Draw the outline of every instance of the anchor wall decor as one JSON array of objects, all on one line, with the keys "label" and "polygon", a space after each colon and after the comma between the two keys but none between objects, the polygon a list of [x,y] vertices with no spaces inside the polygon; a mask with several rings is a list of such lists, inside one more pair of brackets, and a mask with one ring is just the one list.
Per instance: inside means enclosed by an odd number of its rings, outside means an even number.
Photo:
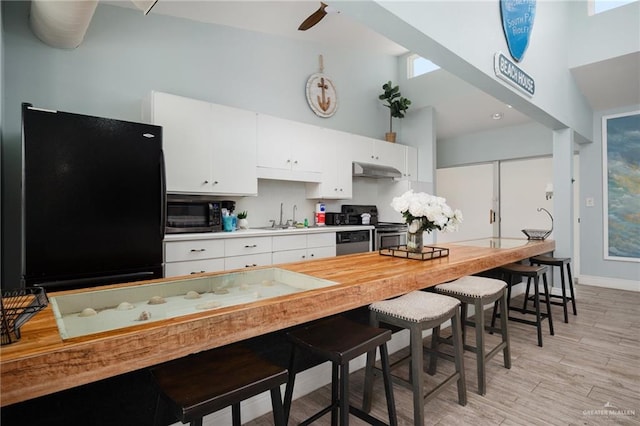
[{"label": "anchor wall decor", "polygon": [[321,54],[319,57],[320,67],[320,72],[312,74],[307,81],[306,90],[307,101],[310,107],[316,115],[325,118],[331,117],[337,111],[338,102],[336,89],[331,79],[323,73],[323,58]]}]

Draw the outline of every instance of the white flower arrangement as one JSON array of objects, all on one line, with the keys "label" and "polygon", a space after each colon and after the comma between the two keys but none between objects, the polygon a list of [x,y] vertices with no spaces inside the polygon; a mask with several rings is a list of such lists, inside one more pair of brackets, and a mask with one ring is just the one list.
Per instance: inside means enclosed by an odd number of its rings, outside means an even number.
[{"label": "white flower arrangement", "polygon": [[462,212],[458,209],[454,210],[446,204],[446,199],[422,192],[414,193],[412,189],[398,197],[394,197],[392,201],[391,205],[397,212],[401,213],[409,227],[408,231],[411,233],[422,231],[430,232],[435,229],[447,232],[454,232],[458,230],[458,226],[463,220]]}]

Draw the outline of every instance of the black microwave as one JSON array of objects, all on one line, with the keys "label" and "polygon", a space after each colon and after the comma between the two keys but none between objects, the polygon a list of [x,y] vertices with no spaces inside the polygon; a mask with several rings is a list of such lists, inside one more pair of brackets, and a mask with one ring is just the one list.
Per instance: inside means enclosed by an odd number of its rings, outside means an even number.
[{"label": "black microwave", "polygon": [[215,232],[222,230],[221,219],[221,202],[211,199],[210,197],[193,195],[189,196],[167,194],[166,234],[184,233]]}]

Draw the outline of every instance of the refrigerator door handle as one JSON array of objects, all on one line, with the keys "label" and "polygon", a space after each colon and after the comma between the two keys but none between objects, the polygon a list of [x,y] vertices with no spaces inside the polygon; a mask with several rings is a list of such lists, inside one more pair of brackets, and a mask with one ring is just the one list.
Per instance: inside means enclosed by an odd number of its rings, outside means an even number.
[{"label": "refrigerator door handle", "polygon": [[166,210],[167,206],[166,183],[166,170],[165,165],[164,154],[162,150],[160,152],[160,170],[161,192],[161,209],[162,215],[160,223],[160,234],[162,238],[164,238],[166,227],[167,214]]}]

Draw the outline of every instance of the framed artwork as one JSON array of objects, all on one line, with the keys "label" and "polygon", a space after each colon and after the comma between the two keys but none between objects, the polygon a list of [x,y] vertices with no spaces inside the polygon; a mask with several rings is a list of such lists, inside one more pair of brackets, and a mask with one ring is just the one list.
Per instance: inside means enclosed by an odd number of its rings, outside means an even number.
[{"label": "framed artwork", "polygon": [[603,191],[604,259],[640,262],[640,194],[640,111],[635,111],[602,117],[603,163]]}]

